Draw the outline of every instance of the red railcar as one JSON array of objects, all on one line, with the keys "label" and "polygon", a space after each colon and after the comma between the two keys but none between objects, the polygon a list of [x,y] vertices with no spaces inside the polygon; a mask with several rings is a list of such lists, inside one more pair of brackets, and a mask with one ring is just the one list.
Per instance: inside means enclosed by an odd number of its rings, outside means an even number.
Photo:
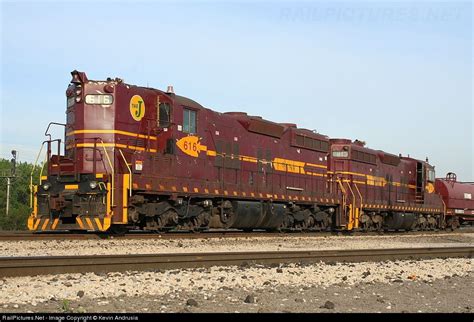
[{"label": "red railcar", "polygon": [[[91,81],[84,73],[74,71],[67,92],[67,116],[64,153],[60,140],[47,140],[47,175],[42,176],[40,185],[34,187],[33,210],[27,225],[32,230],[52,230],[71,229],[106,231],[112,228],[138,228],[149,230],[227,228],[252,229],[409,229],[442,226],[443,209],[440,198],[434,194],[434,170],[428,163],[368,149],[361,142],[339,139],[331,140],[326,136],[287,123],[279,124],[240,112],[217,113],[190,99],[174,94],[172,88],[165,91],[125,84],[122,80]],[[53,144],[58,144],[58,152],[52,156]]]},{"label": "red railcar", "polygon": [[474,220],[474,183],[462,182],[458,182],[455,173],[448,173],[446,178],[436,178],[436,192],[441,195],[446,208],[446,221],[447,225],[454,228],[458,226],[464,222],[473,224]]}]

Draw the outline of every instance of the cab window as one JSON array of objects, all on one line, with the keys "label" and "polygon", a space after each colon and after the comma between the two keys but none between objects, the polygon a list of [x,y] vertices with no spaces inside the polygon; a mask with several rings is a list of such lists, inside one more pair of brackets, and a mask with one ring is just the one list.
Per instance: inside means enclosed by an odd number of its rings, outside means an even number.
[{"label": "cab window", "polygon": [[428,181],[433,182],[435,182],[435,171],[433,170],[428,170]]},{"label": "cab window", "polygon": [[196,133],[196,111],[191,110],[184,107],[183,112],[183,132],[188,133]]},{"label": "cab window", "polygon": [[169,103],[160,103],[159,106],[159,111],[158,126],[161,127],[168,127],[170,123],[171,120],[170,115],[171,108]]}]

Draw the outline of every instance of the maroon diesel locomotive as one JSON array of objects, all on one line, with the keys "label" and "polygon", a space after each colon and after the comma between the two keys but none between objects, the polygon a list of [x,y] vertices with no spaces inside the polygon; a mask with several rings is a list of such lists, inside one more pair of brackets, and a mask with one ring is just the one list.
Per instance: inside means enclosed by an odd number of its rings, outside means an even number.
[{"label": "maroon diesel locomotive", "polygon": [[32,213],[28,220],[28,229],[36,231],[61,230],[118,231],[129,229],[160,231],[179,229],[190,230],[205,230],[211,228],[223,228],[279,230],[292,229],[312,230],[431,229],[445,227],[446,206],[435,190],[435,169],[427,162],[370,149],[362,142],[343,139],[334,139],[288,123],[276,123],[240,112],[217,113],[188,98],[174,94],[172,86],[166,91],[126,84],[119,78],[102,81],[89,80],[84,72],[73,71],[71,83],[67,89],[67,124],[50,123],[65,127],[65,141],[49,139],[43,142],[47,155],[39,186],[32,186]]}]

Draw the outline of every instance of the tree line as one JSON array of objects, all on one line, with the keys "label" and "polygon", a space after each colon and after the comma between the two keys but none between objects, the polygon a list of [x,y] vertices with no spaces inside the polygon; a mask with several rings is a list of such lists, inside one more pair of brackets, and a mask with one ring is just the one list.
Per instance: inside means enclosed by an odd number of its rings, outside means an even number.
[{"label": "tree line", "polygon": [[[32,210],[30,207],[30,176],[34,165],[26,162],[20,162],[16,164],[15,177],[11,178],[9,205],[9,215],[6,214],[7,190],[7,179],[2,176],[11,175],[12,165],[11,161],[6,159],[0,158],[0,181],[0,230],[27,230],[27,219]],[[40,175],[41,167],[37,166],[33,174],[33,184],[38,184]]]}]

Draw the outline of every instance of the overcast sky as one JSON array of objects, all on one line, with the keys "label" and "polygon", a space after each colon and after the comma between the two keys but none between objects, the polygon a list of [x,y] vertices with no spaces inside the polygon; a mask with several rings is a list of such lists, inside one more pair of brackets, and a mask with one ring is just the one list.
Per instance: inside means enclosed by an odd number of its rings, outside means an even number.
[{"label": "overcast sky", "polygon": [[291,122],[329,136],[363,140],[372,148],[429,160],[436,168],[438,178],[450,171],[456,172],[461,180],[474,182],[473,81],[472,50],[472,2],[342,2],[334,3],[318,1],[297,3],[278,1],[195,2],[121,1],[115,2],[1,1],[1,106],[0,157],[9,158],[11,148],[18,149],[20,161],[33,161],[43,139],[44,130],[50,121],[65,122],[65,91],[73,69],[86,72],[90,79],[122,78],[128,83],[164,89],[173,84],[176,93],[191,98],[216,111],[243,111],[277,122]]}]

